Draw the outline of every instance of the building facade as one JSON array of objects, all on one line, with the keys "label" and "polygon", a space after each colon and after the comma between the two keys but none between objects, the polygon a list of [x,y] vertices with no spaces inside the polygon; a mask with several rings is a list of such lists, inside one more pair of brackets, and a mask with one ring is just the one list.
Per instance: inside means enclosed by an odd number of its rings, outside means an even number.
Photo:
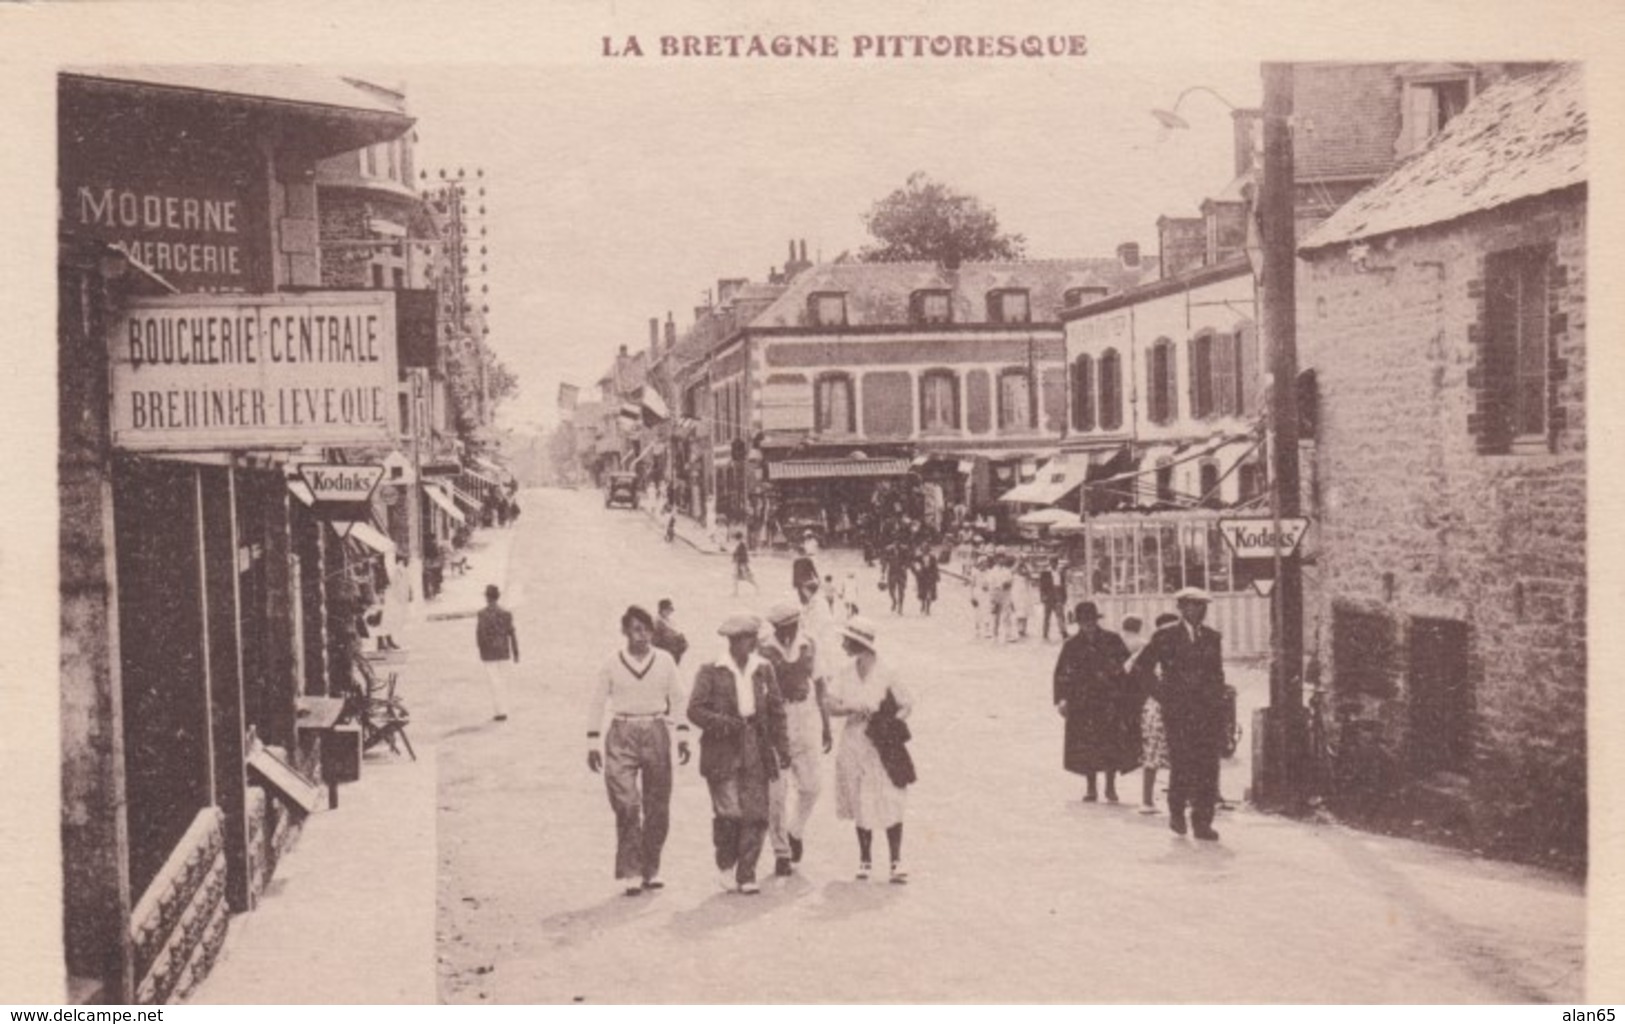
[{"label": "building facade", "polygon": [[359,588],[377,567],[378,530],[340,535],[288,479],[299,461],[343,462],[349,447],[389,446],[399,432],[395,306],[391,295],[322,291],[316,161],[402,136],[412,120],[346,80],[285,69],[146,68],[73,71],[59,77],[59,325],[62,827],[65,1000],[158,1003],[182,996],[207,973],[233,913],[252,910],[308,807],[253,765],[287,764],[305,784],[321,777],[321,737],[299,726],[300,703],[347,687]]},{"label": "building facade", "polygon": [[1579,68],[1564,66],[1511,80],[1477,95],[1427,150],[1336,213],[1302,243],[1300,333],[1311,339],[1322,407],[1316,437],[1322,485],[1315,514],[1322,534],[1316,653],[1337,703],[1344,747],[1363,756],[1359,787],[1470,831],[1480,848],[1584,856],[1587,835],[1586,772],[1586,117]]}]

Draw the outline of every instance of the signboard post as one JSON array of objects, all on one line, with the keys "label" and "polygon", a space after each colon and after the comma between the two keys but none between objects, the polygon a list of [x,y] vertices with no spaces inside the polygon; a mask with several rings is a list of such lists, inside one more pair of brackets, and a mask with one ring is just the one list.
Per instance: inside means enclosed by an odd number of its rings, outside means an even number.
[{"label": "signboard post", "polygon": [[394,294],[379,291],[232,296],[172,296],[135,300],[109,331],[114,446],[131,451],[184,451],[392,444],[400,431]]}]

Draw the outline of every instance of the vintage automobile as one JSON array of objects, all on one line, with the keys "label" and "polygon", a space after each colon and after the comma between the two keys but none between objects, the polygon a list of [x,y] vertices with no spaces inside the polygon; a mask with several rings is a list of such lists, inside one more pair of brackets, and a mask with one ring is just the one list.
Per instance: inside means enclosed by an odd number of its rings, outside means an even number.
[{"label": "vintage automobile", "polygon": [[618,505],[634,509],[638,508],[639,500],[636,474],[628,472],[616,472],[609,475],[605,492],[605,507],[609,508]]}]

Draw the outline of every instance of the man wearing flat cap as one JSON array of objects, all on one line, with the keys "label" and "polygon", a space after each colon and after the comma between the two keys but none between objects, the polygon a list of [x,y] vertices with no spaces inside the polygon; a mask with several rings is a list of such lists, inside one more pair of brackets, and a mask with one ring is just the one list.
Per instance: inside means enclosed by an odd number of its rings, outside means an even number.
[{"label": "man wearing flat cap", "polygon": [[702,730],[700,745],[700,773],[707,781],[713,805],[713,840],[722,887],[749,895],[757,894],[756,869],[768,823],[771,783],[791,761],[784,706],[773,667],[757,653],[757,636],[762,622],[754,615],[732,615],[717,630],[727,640],[727,651],[698,668],[687,710],[690,721]]},{"label": "man wearing flat cap", "polygon": [[1201,588],[1187,587],[1174,595],[1180,619],[1158,630],[1134,665],[1142,686],[1155,694],[1161,706],[1170,763],[1168,798],[1171,830],[1183,836],[1187,831],[1186,810],[1189,806],[1194,838],[1210,841],[1220,838],[1212,825],[1218,794],[1226,709],[1221,634],[1203,624],[1212,597]]},{"label": "man wearing flat cap", "polygon": [[820,755],[833,745],[827,715],[823,708],[826,682],[817,669],[821,663],[817,641],[802,622],[803,608],[792,601],[775,605],[767,615],[772,634],[761,643],[760,654],[772,666],[785,706],[790,764],[771,784],[768,834],[775,854],[775,874],[782,877],[793,874],[793,865],[801,861],[806,824],[820,792]]}]

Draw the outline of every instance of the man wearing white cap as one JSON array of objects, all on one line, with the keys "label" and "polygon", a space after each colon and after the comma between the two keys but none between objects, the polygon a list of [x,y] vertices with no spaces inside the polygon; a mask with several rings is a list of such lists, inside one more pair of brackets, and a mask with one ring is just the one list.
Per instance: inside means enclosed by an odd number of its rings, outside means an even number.
[{"label": "man wearing white cap", "polygon": [[762,624],[756,616],[736,614],[725,620],[717,632],[727,639],[728,651],[698,669],[688,707],[688,718],[702,730],[700,745],[700,773],[707,781],[713,805],[713,840],[717,866],[724,889],[757,895],[756,868],[767,828],[770,786],[781,770],[790,764],[784,705],[772,666],[757,654],[757,636]]},{"label": "man wearing white cap", "polygon": [[[775,855],[775,874],[782,877],[793,874],[793,864],[801,862],[806,825],[820,792],[820,754],[833,745],[827,714],[823,709],[826,682],[818,672],[818,640],[810,636],[802,623],[803,609],[795,603],[785,602],[775,605],[767,615],[773,633],[761,644],[760,651],[773,670],[785,703],[790,763],[788,772],[780,772],[770,787],[769,836]],[[809,607],[817,606],[816,593],[817,580],[808,581],[813,589]],[[789,807],[792,779],[796,793],[794,810]]]},{"label": "man wearing white cap", "polygon": [[1171,830],[1183,836],[1186,832],[1185,808],[1190,807],[1192,832],[1198,840],[1216,841],[1220,835],[1211,827],[1218,795],[1225,697],[1221,634],[1203,624],[1211,596],[1201,588],[1187,587],[1175,594],[1180,620],[1159,629],[1137,660],[1136,669],[1144,686],[1151,689],[1161,706],[1170,763],[1168,800]]}]

